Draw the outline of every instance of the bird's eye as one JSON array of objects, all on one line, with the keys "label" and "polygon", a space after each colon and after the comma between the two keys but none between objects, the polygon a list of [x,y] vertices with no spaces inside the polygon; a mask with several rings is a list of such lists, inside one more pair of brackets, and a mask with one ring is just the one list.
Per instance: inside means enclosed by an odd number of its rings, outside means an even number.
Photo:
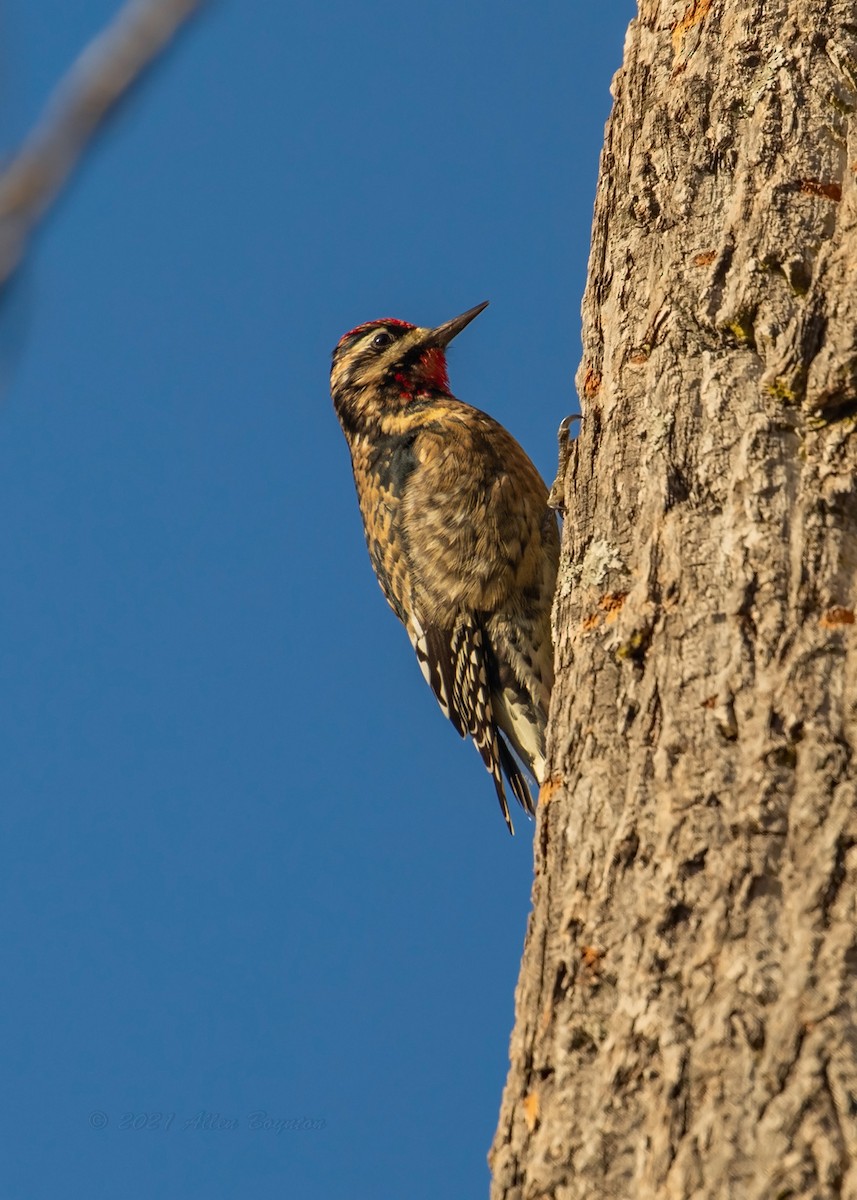
[{"label": "bird's eye", "polygon": [[376,334],[372,340],[372,346],[376,348],[381,348],[389,346],[392,343],[393,339],[390,333],[385,331],[381,331]]}]

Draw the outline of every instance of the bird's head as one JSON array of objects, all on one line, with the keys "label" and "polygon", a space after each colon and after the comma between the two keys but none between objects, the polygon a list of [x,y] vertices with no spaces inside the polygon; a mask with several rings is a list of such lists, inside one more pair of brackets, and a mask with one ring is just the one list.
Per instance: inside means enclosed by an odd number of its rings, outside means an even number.
[{"label": "bird's head", "polygon": [[449,393],[449,385],[445,352],[447,346],[487,305],[487,301],[434,328],[419,327],[397,319],[387,318],[361,324],[343,335],[333,352],[331,375],[331,392],[337,412],[343,422],[357,418],[359,413],[379,404],[394,410],[400,409],[418,396],[434,392]]}]

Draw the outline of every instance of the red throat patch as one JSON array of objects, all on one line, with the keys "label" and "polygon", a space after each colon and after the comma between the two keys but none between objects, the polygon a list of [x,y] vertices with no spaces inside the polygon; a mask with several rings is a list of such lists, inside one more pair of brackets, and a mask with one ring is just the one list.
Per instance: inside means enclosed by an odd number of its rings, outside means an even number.
[{"label": "red throat patch", "polygon": [[447,366],[444,351],[439,348],[431,348],[424,351],[417,365],[409,376],[401,372],[396,373],[394,378],[400,389],[400,396],[405,399],[409,399],[428,390],[436,390],[449,393],[449,384]]},{"label": "red throat patch", "polygon": [[429,348],[422,354],[420,361],[420,372],[426,384],[431,388],[448,393],[449,387],[448,369],[444,352],[441,348]]}]

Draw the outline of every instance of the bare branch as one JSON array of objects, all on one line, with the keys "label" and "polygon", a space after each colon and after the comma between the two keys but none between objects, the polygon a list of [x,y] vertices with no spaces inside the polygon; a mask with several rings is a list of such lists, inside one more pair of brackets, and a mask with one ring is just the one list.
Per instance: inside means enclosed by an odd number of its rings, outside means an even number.
[{"label": "bare branch", "polygon": [[6,282],[22,258],[31,231],[57,197],[97,129],[114,106],[205,0],[130,0],[121,9],[110,26],[85,49],[50,98],[40,120],[19,151],[0,176],[0,288]]}]

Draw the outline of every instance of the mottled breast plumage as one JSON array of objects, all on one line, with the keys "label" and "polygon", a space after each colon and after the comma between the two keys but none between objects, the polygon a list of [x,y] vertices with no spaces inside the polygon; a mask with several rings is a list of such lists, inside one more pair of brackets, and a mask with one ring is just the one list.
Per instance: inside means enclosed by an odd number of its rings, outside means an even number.
[{"label": "mottled breast plumage", "polygon": [[387,600],[405,626],[423,672],[443,710],[462,736],[470,735],[492,777],[507,824],[512,828],[505,796],[504,776],[526,811],[533,812],[532,798],[516,753],[541,783],[544,767],[544,739],[553,673],[550,614],[558,556],[558,533],[542,479],[515,439],[489,415],[458,400],[449,393],[444,348],[485,305],[433,330],[388,319],[360,326],[343,337],[334,353],[331,386],[335,407],[348,443],[370,559]]}]

